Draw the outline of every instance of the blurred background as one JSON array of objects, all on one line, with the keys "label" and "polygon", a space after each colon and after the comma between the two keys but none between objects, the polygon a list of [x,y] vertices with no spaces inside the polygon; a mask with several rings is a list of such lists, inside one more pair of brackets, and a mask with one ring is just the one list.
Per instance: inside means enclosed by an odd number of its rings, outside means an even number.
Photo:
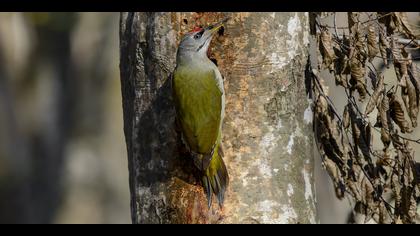
[{"label": "blurred background", "polygon": [[130,223],[128,173],[125,141],[123,131],[121,96],[119,77],[119,43],[118,39],[119,13],[0,13],[0,223]]},{"label": "blurred background", "polygon": [[[126,149],[123,128],[121,97],[119,77],[119,13],[0,13],[0,223],[131,223]],[[322,168],[318,153],[316,153],[316,185],[318,214],[321,223],[346,223],[350,213],[351,202],[344,200],[340,201],[335,197],[332,183],[328,175]],[[329,87],[330,95],[339,107],[345,107],[341,89],[336,89],[333,78],[327,73],[323,73],[324,78]],[[337,15],[337,26],[344,26],[347,22],[345,13],[341,13]],[[410,13],[409,18],[411,23],[419,25],[419,13]],[[395,73],[392,67],[386,71],[386,80],[395,80]],[[322,21],[332,26],[333,17],[328,15]],[[411,136],[420,137],[418,129]],[[420,151],[418,144],[416,150]]]}]

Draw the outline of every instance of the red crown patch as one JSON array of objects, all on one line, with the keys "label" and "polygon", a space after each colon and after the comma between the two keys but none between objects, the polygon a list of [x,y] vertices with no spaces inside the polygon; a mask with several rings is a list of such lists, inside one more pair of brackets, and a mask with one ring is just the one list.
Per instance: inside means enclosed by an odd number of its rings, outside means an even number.
[{"label": "red crown patch", "polygon": [[202,30],[202,28],[197,26],[195,26],[192,30],[191,32],[190,30],[190,33],[194,33]]}]

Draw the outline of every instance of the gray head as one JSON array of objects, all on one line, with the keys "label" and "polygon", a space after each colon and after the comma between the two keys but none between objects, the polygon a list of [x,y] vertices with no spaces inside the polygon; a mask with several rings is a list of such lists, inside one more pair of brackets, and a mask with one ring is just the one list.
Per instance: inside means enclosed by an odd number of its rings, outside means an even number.
[{"label": "gray head", "polygon": [[178,48],[177,57],[177,62],[180,63],[185,60],[192,59],[203,58],[207,58],[207,51],[213,36],[220,28],[227,19],[226,19],[216,24],[211,25],[203,29],[199,28],[195,30],[184,35],[182,39]]}]

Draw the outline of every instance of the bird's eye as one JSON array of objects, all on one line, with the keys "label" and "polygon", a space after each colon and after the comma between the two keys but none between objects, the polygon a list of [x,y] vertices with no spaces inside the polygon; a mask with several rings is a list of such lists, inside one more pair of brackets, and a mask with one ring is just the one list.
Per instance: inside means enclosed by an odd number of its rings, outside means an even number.
[{"label": "bird's eye", "polygon": [[204,30],[201,30],[201,31],[197,33],[194,35],[194,39],[198,39],[201,38],[204,32]]}]

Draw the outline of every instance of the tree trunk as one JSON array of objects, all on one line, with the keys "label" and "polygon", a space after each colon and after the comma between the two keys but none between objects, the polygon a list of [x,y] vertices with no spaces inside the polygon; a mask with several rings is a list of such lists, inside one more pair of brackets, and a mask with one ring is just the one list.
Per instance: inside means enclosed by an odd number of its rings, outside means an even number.
[{"label": "tree trunk", "polygon": [[[313,177],[313,142],[311,126],[312,116],[305,90],[304,70],[308,56],[309,33],[308,14],[304,13],[122,13],[120,24],[120,63],[124,118],[124,128],[128,152],[131,199],[131,211],[133,223],[316,223]],[[206,26],[227,16],[231,17],[221,33],[213,39],[210,55],[217,64],[223,76],[226,95],[226,112],[223,128],[223,147],[230,180],[223,208],[219,208],[215,202],[209,211],[204,191],[194,175],[194,164],[183,151],[175,125],[175,112],[171,98],[170,75],[175,66],[176,50],[181,36],[195,26]]]}]

